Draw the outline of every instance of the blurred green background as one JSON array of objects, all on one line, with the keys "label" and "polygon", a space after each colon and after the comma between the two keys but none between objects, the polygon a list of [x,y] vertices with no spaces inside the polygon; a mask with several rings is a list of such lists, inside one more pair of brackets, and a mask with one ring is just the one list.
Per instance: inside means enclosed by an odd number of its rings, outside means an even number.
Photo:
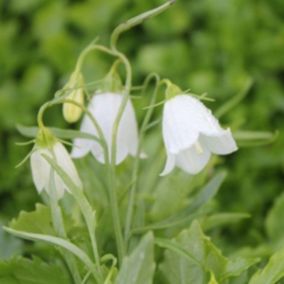
[{"label": "blurred green background", "polygon": [[[284,125],[284,2],[280,0],[179,0],[170,10],[138,27],[124,35],[120,42],[120,47],[129,57],[133,67],[135,84],[140,84],[145,76],[150,72],[157,72],[177,83],[183,88],[199,94],[205,92],[217,101],[208,104],[212,109],[216,109],[243,89],[250,78],[254,82],[245,99],[236,107],[222,118],[222,123],[230,125],[232,129],[272,131],[279,130],[278,139],[272,144],[260,147],[241,148],[237,154],[226,159],[229,171],[229,175],[217,198],[217,206],[223,211],[249,212],[252,216],[249,221],[223,233],[231,238],[233,245],[245,244],[254,246],[268,239],[276,238],[279,225],[270,223],[268,215],[277,214],[281,220],[284,216],[284,200],[282,194],[284,173],[283,133]],[[53,96],[55,91],[62,86],[72,71],[78,55],[85,46],[98,35],[103,43],[107,41],[111,32],[116,25],[133,16],[164,2],[159,0],[144,1],[138,0],[80,0],[0,0],[0,159],[0,218],[3,223],[13,217],[21,210],[31,210],[39,199],[32,184],[28,163],[15,170],[15,165],[28,153],[30,147],[17,147],[14,142],[25,140],[16,132],[16,124],[35,125],[37,111],[40,105]],[[99,79],[106,72],[110,61],[101,55],[91,56],[86,65],[87,73]],[[49,116],[48,125],[64,125],[60,111]],[[2,248],[0,257],[7,257]],[[0,243],[3,243],[3,237],[0,233]]]}]

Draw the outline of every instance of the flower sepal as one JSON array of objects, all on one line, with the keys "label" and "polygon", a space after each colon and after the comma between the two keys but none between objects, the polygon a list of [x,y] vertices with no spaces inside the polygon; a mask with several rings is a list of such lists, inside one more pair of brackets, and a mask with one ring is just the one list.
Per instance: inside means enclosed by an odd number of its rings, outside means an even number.
[{"label": "flower sepal", "polygon": [[115,69],[115,64],[104,78],[99,86],[99,89],[100,93],[109,93],[107,92],[116,93],[124,93],[124,87],[121,79],[119,74],[118,73]]},{"label": "flower sepal", "polygon": [[177,85],[173,84],[170,80],[166,80],[165,82],[167,86],[166,89],[165,94],[166,100],[169,100],[173,98],[178,95],[182,94],[183,93],[181,89]]},{"label": "flower sepal", "polygon": [[39,128],[36,138],[35,145],[38,148],[46,148],[51,149],[57,141],[56,137],[54,136],[50,130],[46,127],[43,127]]}]

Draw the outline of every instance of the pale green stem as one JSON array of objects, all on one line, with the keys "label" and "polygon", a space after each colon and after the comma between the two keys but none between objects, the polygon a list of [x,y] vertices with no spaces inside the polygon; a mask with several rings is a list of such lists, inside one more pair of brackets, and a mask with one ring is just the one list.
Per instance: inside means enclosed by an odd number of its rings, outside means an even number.
[{"label": "pale green stem", "polygon": [[[137,184],[139,167],[140,163],[140,155],[142,148],[142,144],[144,136],[145,133],[153,112],[155,108],[149,107],[151,108],[148,108],[141,126],[139,136],[139,141],[135,158],[134,163],[132,175],[132,186],[130,190],[127,209],[125,225],[124,237],[126,246],[130,236],[130,232],[132,224],[133,215],[134,209],[135,197],[137,189]],[[146,78],[144,85],[145,86],[144,91],[152,78],[156,79],[156,85],[150,104],[150,106],[155,105],[159,86],[159,82],[160,80],[159,76],[155,74],[151,74],[150,76]]]},{"label": "pale green stem", "polygon": [[[100,265],[100,258],[98,250],[97,243],[95,235],[95,220],[93,212],[91,207],[84,195],[78,191],[74,196],[80,208],[86,223],[93,251],[93,253],[96,263],[97,268],[102,282],[103,277]],[[82,105],[75,102],[71,100],[63,100],[60,98],[56,98],[55,100],[45,103],[41,108],[38,114],[38,121],[39,127],[44,127],[43,118],[44,112],[50,107],[54,105],[59,104],[63,102],[67,102],[72,103],[82,108],[90,118],[96,127],[98,132],[99,137],[102,143],[103,149],[106,148],[104,139],[102,131],[97,122],[90,112]]]},{"label": "pale green stem", "polygon": [[[50,175],[49,191],[50,203],[52,219],[53,226],[58,236],[64,239],[68,238],[67,237],[64,224],[62,215],[61,210],[59,206],[58,201],[55,184],[54,170],[51,170]],[[77,266],[76,261],[73,256],[69,253],[64,253],[60,248],[60,252],[66,262],[70,272],[71,273],[76,284],[80,284],[82,280]]]},{"label": "pale green stem", "polygon": [[117,42],[121,34],[137,25],[141,24],[143,21],[160,13],[167,9],[174,1],[172,0],[156,8],[135,17],[119,25],[114,31],[111,36],[111,49],[113,53],[119,57],[124,64],[126,69],[126,75],[125,92],[114,123],[112,131],[112,138],[110,166],[110,184],[109,188],[112,214],[114,228],[115,232],[119,263],[121,264],[122,259],[125,254],[125,244],[124,244],[122,231],[117,198],[116,187],[116,177],[115,173],[116,155],[117,150],[116,147],[116,141],[119,125],[121,119],[129,98],[129,94],[132,86],[132,71],[130,63],[126,56],[121,52],[117,48]]},{"label": "pale green stem", "polygon": [[103,280],[103,276],[100,264],[100,258],[98,250],[97,242],[96,238],[95,225],[96,225],[95,214],[93,211],[91,206],[86,198],[83,193],[78,190],[79,191],[74,194],[74,197],[79,205],[81,211],[85,220],[89,234],[91,241],[91,243],[95,260],[101,283]]}]

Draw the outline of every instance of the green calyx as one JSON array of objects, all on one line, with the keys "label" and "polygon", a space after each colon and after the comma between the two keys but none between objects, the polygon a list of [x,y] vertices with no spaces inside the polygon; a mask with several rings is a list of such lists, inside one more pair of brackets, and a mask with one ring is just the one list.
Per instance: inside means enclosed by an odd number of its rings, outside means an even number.
[{"label": "green calyx", "polygon": [[54,136],[50,130],[46,127],[40,127],[38,131],[35,144],[36,144],[37,147],[42,148],[52,148],[52,147],[57,141],[56,137]]},{"label": "green calyx", "polygon": [[182,94],[182,90],[176,85],[174,84],[169,80],[164,80],[164,84],[165,83],[167,87],[166,88],[165,94],[166,100],[169,100],[173,98],[178,95]]},{"label": "green calyx", "polygon": [[76,72],[76,71],[72,73],[69,80],[64,87],[63,90],[68,93],[73,92],[74,90],[83,88],[84,84],[84,80],[83,76],[81,72]]},{"label": "green calyx", "polygon": [[109,92],[118,93],[122,93],[124,89],[121,78],[116,69],[120,61],[116,61],[111,68],[109,72],[105,77],[102,82],[100,86],[100,90],[103,92]]}]

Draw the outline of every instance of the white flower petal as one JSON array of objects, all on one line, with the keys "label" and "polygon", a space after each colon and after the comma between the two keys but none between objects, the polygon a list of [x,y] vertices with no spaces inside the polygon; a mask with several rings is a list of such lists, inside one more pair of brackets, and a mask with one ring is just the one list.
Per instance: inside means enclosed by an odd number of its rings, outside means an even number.
[{"label": "white flower petal", "polygon": [[50,166],[46,160],[41,156],[43,153],[50,156],[50,154],[48,150],[42,149],[37,149],[32,154],[30,159],[32,175],[32,178],[36,188],[39,193],[47,186],[49,180],[50,170]]},{"label": "white flower petal", "polygon": [[[73,147],[71,152],[71,156],[74,158],[80,158],[86,155],[91,149],[94,142],[93,140],[87,139],[77,138],[74,140]],[[87,115],[85,115],[82,122],[80,129],[80,131],[86,133],[94,135],[96,135],[96,130],[92,123],[90,119]]]},{"label": "white flower petal", "polygon": [[183,98],[177,99],[179,96],[175,97],[166,102],[164,106],[162,128],[164,141],[167,151],[171,153],[176,154],[181,150],[188,148],[191,145],[198,139],[198,131],[194,128],[192,126],[190,119],[190,115],[188,110],[183,103]]},{"label": "white flower petal", "polygon": [[119,128],[118,137],[118,145],[122,137],[127,137],[128,150],[131,155],[135,156],[137,152],[138,144],[138,128],[134,109],[131,101],[129,100],[127,103],[125,110],[123,114]]},{"label": "white flower petal", "polygon": [[168,174],[174,169],[175,165],[175,155],[168,153],[167,156],[167,158],[165,166],[161,174],[160,175],[160,176],[164,176]]},{"label": "white flower petal", "polygon": [[[56,194],[58,199],[61,199],[64,195],[65,190],[69,191],[68,189],[65,185],[60,177],[55,173],[54,177],[55,181],[55,186]],[[48,194],[50,194],[49,190],[51,190],[47,188],[46,190]]]},{"label": "white flower petal", "polygon": [[208,162],[210,158],[210,154],[209,150],[204,147],[199,148],[197,145],[194,145],[189,148],[180,152],[176,157],[176,165],[183,170],[190,174],[196,174],[200,172],[206,165]]},{"label": "white flower petal", "polygon": [[163,120],[163,134],[166,147],[168,151],[175,154],[182,150],[186,149],[193,145],[197,140],[200,133],[207,135],[218,135],[220,131],[223,131],[219,124],[218,120],[212,115],[211,111],[204,106],[199,100],[189,95],[179,95],[165,102]]},{"label": "white flower petal", "polygon": [[[58,164],[66,173],[78,187],[82,187],[82,184],[74,164],[69,154],[66,149],[61,143],[57,142],[53,147],[54,155],[55,153],[55,158]],[[65,188],[68,190],[68,189],[66,186]]]},{"label": "white flower petal", "polygon": [[206,146],[211,152],[216,154],[223,155],[229,154],[237,150],[238,148],[230,130],[228,129],[224,131],[223,131],[218,135],[210,135],[212,136],[202,135],[200,137],[200,141],[202,141],[203,145],[207,145]]},{"label": "white flower petal", "polygon": [[[90,110],[101,128],[108,147],[109,152],[109,156],[111,155],[112,139],[113,126],[123,99],[123,95],[119,94],[109,93],[104,93],[102,94],[98,94],[93,97],[91,102],[91,106]],[[138,133],[136,120],[134,110],[132,105],[130,101],[128,101],[120,122],[118,129],[116,145],[116,164],[121,163],[126,157],[130,153],[137,149],[138,139]],[[105,162],[102,147],[96,142],[92,144],[92,148],[91,150],[93,154],[99,162],[103,163]]]}]

